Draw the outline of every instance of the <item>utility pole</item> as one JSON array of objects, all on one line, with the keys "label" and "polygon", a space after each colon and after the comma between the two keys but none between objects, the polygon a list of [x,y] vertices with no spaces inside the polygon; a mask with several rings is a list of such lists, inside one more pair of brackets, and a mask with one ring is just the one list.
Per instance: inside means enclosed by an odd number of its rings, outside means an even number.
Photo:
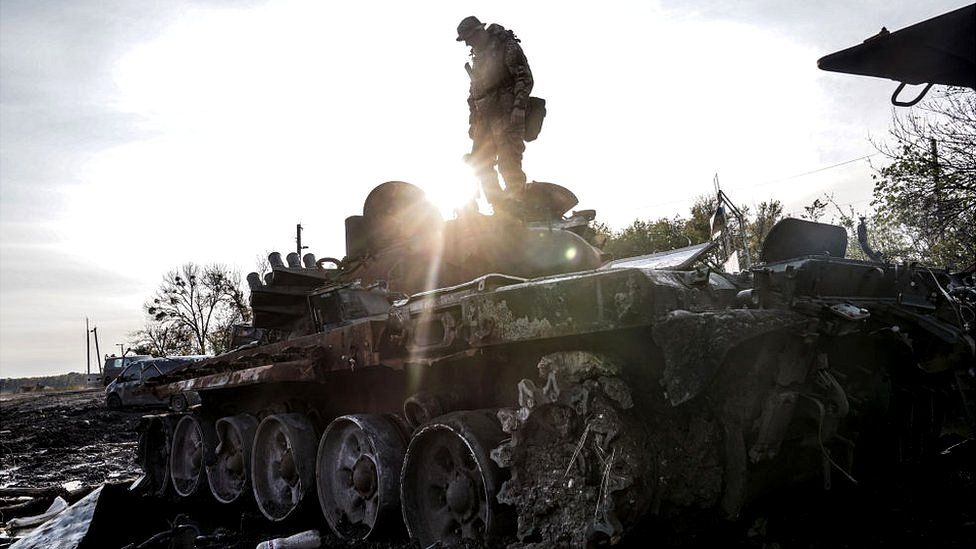
[{"label": "utility pole", "polygon": [[930,144],[932,167],[933,189],[933,197],[935,204],[938,227],[944,228],[944,218],[942,197],[941,178],[940,168],[938,154],[937,142],[935,138],[930,138]]},{"label": "utility pole", "polygon": [[296,251],[299,257],[300,262],[301,260],[303,250],[308,248],[308,246],[302,246],[302,232],[303,228],[300,222],[296,226]]},{"label": "utility pole", "polygon": [[99,373],[102,376],[102,357],[100,353],[98,336],[97,335],[97,326],[94,326],[91,331],[94,335],[96,350],[96,363],[98,367]]},{"label": "utility pole", "polygon": [[89,320],[86,316],[86,375],[90,375],[90,365],[91,361],[90,352],[90,345],[91,347],[90,337]]}]

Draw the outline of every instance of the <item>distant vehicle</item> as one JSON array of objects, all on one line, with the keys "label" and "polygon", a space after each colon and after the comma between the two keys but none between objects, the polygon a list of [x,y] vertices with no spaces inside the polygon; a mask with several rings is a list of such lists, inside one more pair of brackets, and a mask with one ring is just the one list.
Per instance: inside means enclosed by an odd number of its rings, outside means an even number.
[{"label": "distant vehicle", "polygon": [[119,376],[128,365],[140,361],[153,358],[151,355],[131,355],[122,357],[113,355],[106,355],[103,370],[103,381],[106,386],[112,382],[115,378]]},{"label": "distant vehicle", "polygon": [[133,362],[126,366],[122,373],[106,387],[106,403],[109,409],[117,409],[128,406],[157,406],[164,407],[168,406],[168,401],[159,399],[151,392],[144,382],[161,375],[166,374],[187,365],[210,357],[203,355],[198,356],[180,356],[157,358],[144,358]]}]

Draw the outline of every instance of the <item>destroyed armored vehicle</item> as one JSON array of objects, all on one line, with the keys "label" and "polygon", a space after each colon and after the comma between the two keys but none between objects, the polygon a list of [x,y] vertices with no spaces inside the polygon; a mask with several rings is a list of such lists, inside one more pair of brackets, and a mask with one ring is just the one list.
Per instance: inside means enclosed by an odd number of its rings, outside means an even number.
[{"label": "destroyed armored vehicle", "polygon": [[[174,498],[205,498],[258,511],[270,521],[324,522],[340,538],[355,540],[408,535],[425,547],[465,540],[514,539],[526,546],[571,546],[623,540],[641,518],[708,509],[734,518],[748,502],[801,478],[819,477],[824,486],[885,473],[888,465],[916,460],[938,449],[945,425],[972,433],[976,352],[976,267],[962,272],[885,261],[871,250],[864,230],[859,241],[869,261],[847,258],[848,236],[844,228],[796,219],[781,220],[764,240],[758,262],[737,273],[719,268],[735,252],[731,237],[647,256],[609,260],[601,254],[591,211],[573,211],[577,198],[557,184],[531,183],[523,219],[467,213],[445,223],[414,186],[392,181],[371,191],[361,214],[346,219],[346,254],[342,259],[270,255],[271,273],[249,275],[256,340],[244,347],[155,379],[155,394],[169,401],[174,412],[144,418],[140,434],[141,490]],[[957,44],[955,35],[925,27],[923,32],[889,33],[865,46],[821,61],[826,69],[879,75],[898,65],[889,52],[930,36]],[[941,82],[925,59],[893,77],[906,82]],[[971,28],[972,6],[937,20]]]},{"label": "destroyed armored vehicle", "polygon": [[263,330],[263,341],[156,378],[155,394],[170,401],[173,413],[145,417],[141,430],[142,490],[177,498],[204,498],[257,509],[270,521],[324,521],[342,539],[410,536],[423,546],[502,537],[540,546],[579,546],[590,540],[619,541],[641,517],[705,508],[734,517],[747,502],[789,481],[819,475],[827,487],[894,459],[911,460],[935,448],[943,423],[961,417],[960,391],[971,386],[974,355],[974,274],[845,258],[848,236],[844,228],[788,218],[771,229],[758,264],[743,272],[722,272],[713,241],[658,254],[606,261],[590,224],[594,211],[566,213],[577,204],[572,193],[554,184],[530,184],[528,220],[471,213],[443,222],[415,186],[393,181],[379,186],[366,198],[363,215],[346,219],[346,254],[342,259],[270,255],[271,273],[249,275],[255,328]]}]

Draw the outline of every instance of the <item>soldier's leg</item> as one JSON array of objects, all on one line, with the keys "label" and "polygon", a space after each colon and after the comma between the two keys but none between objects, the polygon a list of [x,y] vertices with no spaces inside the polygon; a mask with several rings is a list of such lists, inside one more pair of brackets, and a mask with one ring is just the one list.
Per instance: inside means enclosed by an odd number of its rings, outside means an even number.
[{"label": "soldier's leg", "polygon": [[520,198],[524,191],[526,183],[526,176],[522,168],[522,159],[525,148],[522,133],[507,125],[499,125],[494,133],[497,156],[498,170],[504,179],[506,187],[505,192],[512,198]]},{"label": "soldier's leg", "polygon": [[474,169],[486,198],[490,204],[494,204],[503,193],[500,185],[495,167],[497,154],[496,146],[490,128],[487,123],[476,128],[473,137],[473,147],[470,162]]}]

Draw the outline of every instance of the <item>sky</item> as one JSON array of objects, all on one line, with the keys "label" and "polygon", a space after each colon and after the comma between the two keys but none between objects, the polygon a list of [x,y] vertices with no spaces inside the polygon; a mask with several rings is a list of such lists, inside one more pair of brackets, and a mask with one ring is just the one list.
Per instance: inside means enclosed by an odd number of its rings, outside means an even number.
[{"label": "sky", "polygon": [[166,272],[186,262],[221,263],[248,273],[268,251],[292,251],[296,222],[304,225],[303,243],[319,257],[344,255],[343,218],[361,212],[363,199],[376,184],[397,179],[417,184],[448,215],[477,185],[462,157],[471,148],[467,135],[467,48],[455,41],[457,22],[472,14],[516,31],[536,78],[533,94],[547,99],[548,115],[539,140],[528,144],[523,165],[530,180],[557,182],[575,192],[583,209],[596,208],[598,219],[618,229],[639,218],[685,215],[696,196],[712,193],[714,173],[731,199],[748,207],[775,197],[794,213],[825,193],[862,211],[870,207],[872,166],[883,162],[871,141],[884,140],[891,119],[894,82],[818,71],[815,60],[878,33],[882,25],[895,30],[967,4],[959,1],[806,1],[464,2],[187,1],[0,0],[0,378],[85,371],[85,317],[98,326],[102,354],[112,352],[143,324],[142,306]]}]

